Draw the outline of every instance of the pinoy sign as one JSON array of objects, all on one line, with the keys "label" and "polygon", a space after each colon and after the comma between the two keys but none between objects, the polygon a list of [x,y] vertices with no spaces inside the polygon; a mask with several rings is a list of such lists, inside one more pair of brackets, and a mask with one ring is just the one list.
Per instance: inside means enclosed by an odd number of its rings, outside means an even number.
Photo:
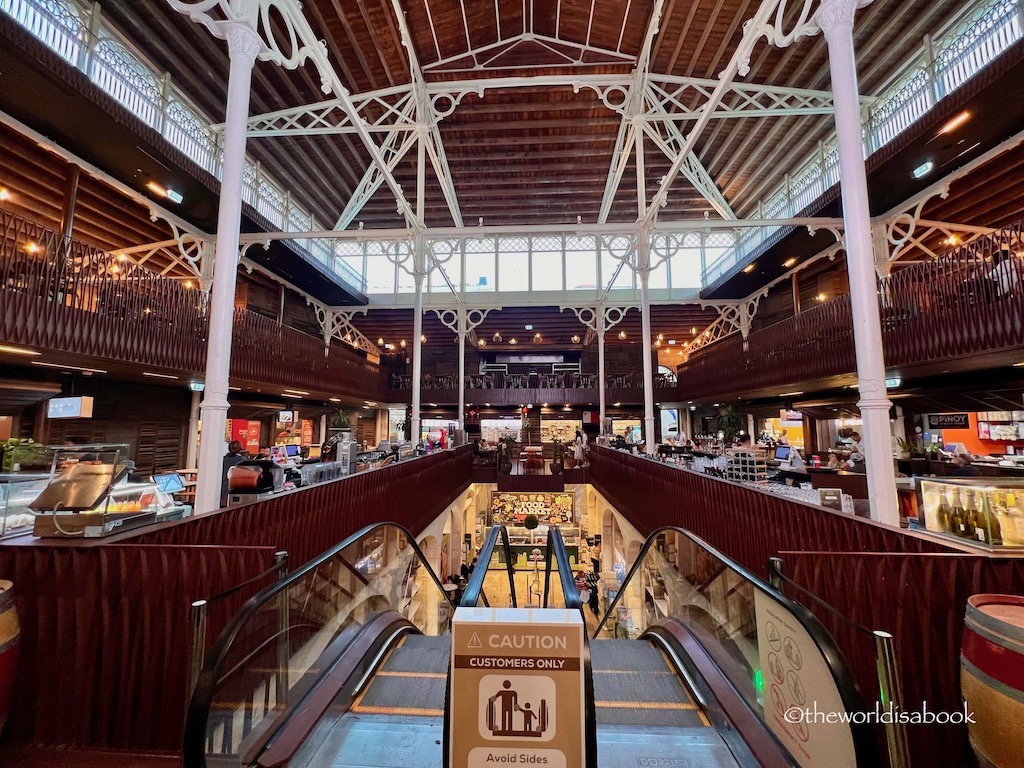
[{"label": "pinoy sign", "polygon": [[929,429],[969,429],[969,413],[947,413],[945,414],[929,414],[927,418]]},{"label": "pinoy sign", "polygon": [[508,764],[569,768],[585,765],[584,729],[583,624],[580,612],[562,609],[459,608],[452,624],[451,711],[465,714],[452,721],[449,745],[450,765],[471,768],[488,768]]}]

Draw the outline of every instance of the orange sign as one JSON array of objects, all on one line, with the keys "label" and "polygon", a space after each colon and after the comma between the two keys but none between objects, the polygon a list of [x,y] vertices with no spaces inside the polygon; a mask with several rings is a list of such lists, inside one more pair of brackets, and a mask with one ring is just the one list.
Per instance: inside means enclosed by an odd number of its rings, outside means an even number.
[{"label": "orange sign", "polygon": [[259,454],[261,430],[261,425],[259,421],[248,421],[246,437],[243,441],[247,452],[251,454]]},{"label": "orange sign", "polygon": [[313,443],[313,420],[303,419],[301,422],[301,446],[311,446]]}]

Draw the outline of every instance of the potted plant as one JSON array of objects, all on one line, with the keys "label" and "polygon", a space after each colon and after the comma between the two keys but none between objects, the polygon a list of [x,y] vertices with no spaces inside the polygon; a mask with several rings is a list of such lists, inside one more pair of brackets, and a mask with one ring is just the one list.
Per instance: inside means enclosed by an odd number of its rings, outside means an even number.
[{"label": "potted plant", "polygon": [[329,424],[330,428],[334,431],[341,432],[342,439],[352,439],[351,424],[351,415],[349,411],[345,409],[340,408],[330,417]]},{"label": "potted plant", "polygon": [[914,445],[910,440],[898,437],[895,438],[899,449],[899,458],[904,459],[910,458]]},{"label": "potted plant", "polygon": [[30,468],[48,468],[47,453],[46,446],[35,443],[32,439],[10,438],[2,443],[3,453],[2,472],[13,472],[16,464],[23,470]]},{"label": "potted plant", "polygon": [[723,440],[727,446],[732,443],[737,434],[741,433],[746,425],[746,416],[734,407],[730,405],[721,409],[716,419],[717,430],[723,432]]},{"label": "potted plant", "polygon": [[512,470],[513,454],[515,444],[515,440],[510,435],[499,439],[498,456],[498,466],[499,472],[506,474],[510,474]]}]

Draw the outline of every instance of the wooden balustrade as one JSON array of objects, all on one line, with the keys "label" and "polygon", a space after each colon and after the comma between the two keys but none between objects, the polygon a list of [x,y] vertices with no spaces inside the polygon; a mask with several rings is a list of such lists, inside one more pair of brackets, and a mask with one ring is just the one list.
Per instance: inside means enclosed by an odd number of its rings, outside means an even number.
[{"label": "wooden balustrade", "polygon": [[[879,281],[879,302],[886,365],[903,366],[1004,350],[1024,346],[1024,269],[1020,256],[1009,259],[1006,267],[993,265],[992,254],[1004,247],[1019,251],[1024,240],[1024,223],[1020,223],[959,247],[936,259],[908,266]],[[697,352],[678,369],[678,399],[693,399],[788,385],[850,373],[856,370],[850,297],[846,294],[763,329],[749,333],[745,348],[738,333]]]},{"label": "wooden balustrade", "polygon": [[[0,343],[172,370],[201,375],[205,368],[209,297],[197,288],[189,288],[186,281],[164,278],[127,260],[64,238],[53,231],[0,210]],[[346,345],[335,341],[326,349],[322,339],[279,324],[274,320],[243,309],[235,309],[230,376],[241,380],[311,389],[330,384],[331,389],[372,400],[383,399],[385,388],[382,371]]]}]

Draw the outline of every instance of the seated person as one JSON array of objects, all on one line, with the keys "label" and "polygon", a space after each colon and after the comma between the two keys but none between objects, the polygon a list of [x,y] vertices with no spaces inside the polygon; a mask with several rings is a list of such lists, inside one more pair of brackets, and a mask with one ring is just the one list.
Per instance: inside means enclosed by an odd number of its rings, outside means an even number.
[{"label": "seated person", "polygon": [[837,455],[833,451],[829,451],[827,460],[826,467],[832,469],[839,469],[839,460]]},{"label": "seated person", "polygon": [[954,455],[952,461],[956,468],[950,474],[950,476],[967,477],[976,477],[981,475],[981,471],[976,467],[972,465],[972,458],[969,454],[961,452]]}]

